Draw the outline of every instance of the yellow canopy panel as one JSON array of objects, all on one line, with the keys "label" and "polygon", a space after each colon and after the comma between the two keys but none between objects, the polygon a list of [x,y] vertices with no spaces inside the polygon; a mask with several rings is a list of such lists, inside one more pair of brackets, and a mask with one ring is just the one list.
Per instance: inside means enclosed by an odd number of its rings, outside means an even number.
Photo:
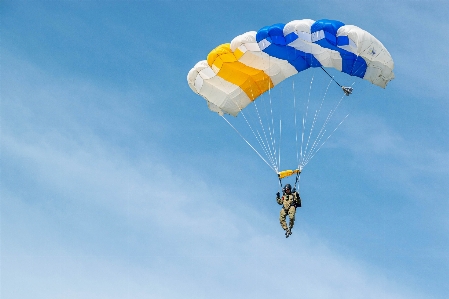
[{"label": "yellow canopy panel", "polygon": [[241,53],[237,51],[237,57],[230,47],[230,44],[222,44],[211,51],[207,57],[207,61],[210,66],[218,76],[229,82],[239,86],[252,101],[263,93],[269,89],[275,87],[270,77],[262,70],[256,69],[238,61],[238,57],[240,57]]}]

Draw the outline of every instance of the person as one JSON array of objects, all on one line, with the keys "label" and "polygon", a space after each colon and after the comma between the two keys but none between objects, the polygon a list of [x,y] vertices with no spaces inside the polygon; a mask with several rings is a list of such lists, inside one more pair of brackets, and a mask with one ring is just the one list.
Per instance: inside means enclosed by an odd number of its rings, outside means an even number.
[{"label": "person", "polygon": [[[283,190],[283,196],[281,197],[279,192],[277,192],[276,197],[277,203],[283,206],[280,212],[280,216],[279,220],[282,227],[285,231],[285,235],[287,239],[292,233],[292,230],[295,220],[296,207],[301,207],[301,200],[298,192],[296,192],[296,189],[292,189],[290,184],[286,184]],[[289,217],[289,226],[287,226],[286,220],[287,214]]]}]

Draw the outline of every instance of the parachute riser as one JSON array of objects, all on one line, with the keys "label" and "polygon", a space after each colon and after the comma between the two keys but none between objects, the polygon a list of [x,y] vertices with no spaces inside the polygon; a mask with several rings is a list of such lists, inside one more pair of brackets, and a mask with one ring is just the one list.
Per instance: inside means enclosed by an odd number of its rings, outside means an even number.
[{"label": "parachute riser", "polygon": [[296,176],[295,184],[294,185],[296,189],[299,180],[300,172],[298,172]]}]

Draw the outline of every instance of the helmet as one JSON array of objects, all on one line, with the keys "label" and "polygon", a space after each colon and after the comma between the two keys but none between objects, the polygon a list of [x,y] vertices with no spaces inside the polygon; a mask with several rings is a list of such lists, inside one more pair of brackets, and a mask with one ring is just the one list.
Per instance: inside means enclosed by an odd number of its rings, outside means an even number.
[{"label": "helmet", "polygon": [[291,190],[292,188],[290,184],[286,184],[284,188],[285,191],[287,189]]}]

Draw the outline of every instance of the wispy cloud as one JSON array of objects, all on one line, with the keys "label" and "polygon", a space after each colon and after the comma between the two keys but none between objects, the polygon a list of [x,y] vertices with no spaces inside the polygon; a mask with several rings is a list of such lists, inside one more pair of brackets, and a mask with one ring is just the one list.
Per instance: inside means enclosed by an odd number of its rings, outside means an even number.
[{"label": "wispy cloud", "polygon": [[[9,94],[2,103],[9,114],[2,133],[2,156],[8,160],[4,169],[13,174],[2,187],[2,269],[9,273],[7,278],[3,278],[2,295],[13,297],[20,284],[20,295],[41,298],[63,296],[70,298],[118,298],[140,296],[152,296],[168,298],[182,298],[186,296],[228,298],[296,296],[299,288],[304,297],[323,298],[426,298],[413,290],[390,281],[381,270],[356,260],[349,260],[332,251],[322,240],[309,236],[299,228],[288,242],[283,238],[277,223],[273,224],[256,211],[247,211],[244,204],[236,210],[226,206],[227,194],[220,192],[220,187],[208,184],[194,171],[180,175],[164,161],[163,149],[155,145],[153,152],[135,156],[99,133],[97,123],[95,129],[87,130],[86,124],[76,111],[58,105],[56,101],[48,101],[48,93],[39,94],[30,85],[30,78],[22,77],[15,86],[23,92]],[[72,101],[82,101],[82,95],[71,93],[71,85],[51,84],[55,78],[49,78],[51,94],[64,99],[70,92]],[[33,114],[36,103],[45,103],[48,107],[38,110],[44,114],[25,123],[20,122],[28,113]],[[104,102],[110,96],[108,92],[91,90],[87,86],[83,93],[94,94],[99,102]],[[46,118],[54,113],[69,118],[58,127]],[[105,114],[115,118],[113,104]],[[21,185],[26,187],[25,194],[16,187]],[[74,86],[84,86],[83,82],[73,82]],[[122,123],[125,127],[132,124]]]}]

